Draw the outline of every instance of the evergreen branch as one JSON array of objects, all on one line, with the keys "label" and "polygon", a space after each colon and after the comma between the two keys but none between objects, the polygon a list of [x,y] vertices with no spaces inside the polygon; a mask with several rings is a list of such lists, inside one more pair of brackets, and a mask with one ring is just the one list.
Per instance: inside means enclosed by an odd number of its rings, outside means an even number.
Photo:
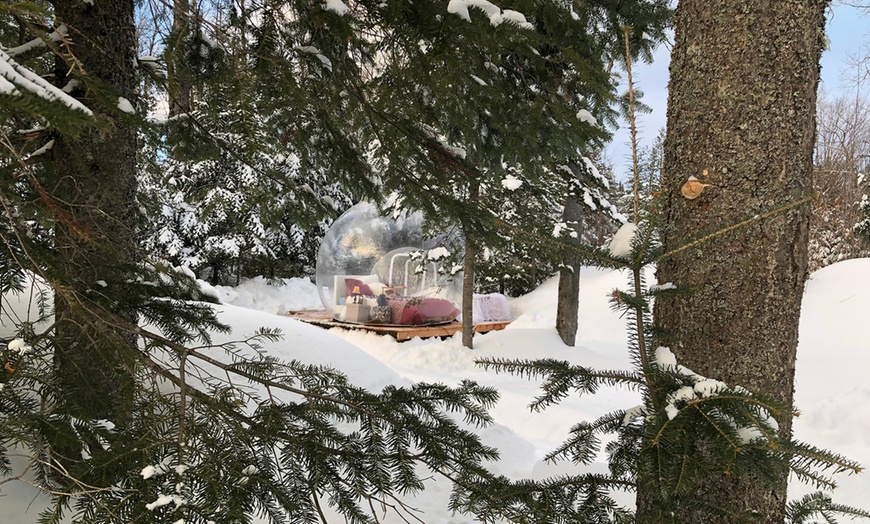
[{"label": "evergreen branch", "polygon": [[780,451],[783,453],[791,456],[793,461],[796,460],[798,464],[804,464],[815,467],[825,469],[834,469],[833,474],[848,472],[851,474],[858,474],[862,472],[864,468],[858,463],[843,456],[836,453],[815,447],[798,441],[791,440],[782,444]]},{"label": "evergreen branch", "polygon": [[808,467],[804,467],[792,461],[789,466],[789,471],[796,476],[799,481],[805,484],[812,485],[818,488],[830,489],[831,490],[836,489],[837,485],[834,479]]},{"label": "evergreen branch", "polygon": [[640,388],[646,384],[642,377],[634,373],[618,371],[599,371],[552,359],[507,361],[502,359],[481,359],[474,361],[486,370],[492,370],[497,373],[507,372],[529,378],[540,378],[545,380],[541,387],[544,393],[538,396],[529,406],[532,411],[539,411],[567,396],[572,389],[581,394],[594,394],[601,385],[616,386],[626,386],[630,388]]},{"label": "evergreen branch", "polygon": [[176,352],[179,356],[184,355],[195,357],[218,368],[227,373],[239,376],[268,387],[299,395],[306,398],[327,401],[356,410],[363,411],[362,406],[330,395],[319,394],[311,391],[294,387],[262,377],[233,365],[220,361],[193,349],[185,347],[157,334],[146,330],[138,326],[125,323],[131,331],[145,339],[155,341]]},{"label": "evergreen branch", "polygon": [[749,218],[703,236],[688,243],[666,252],[658,257],[657,261],[661,261],[674,256],[681,252],[707,242],[715,238],[735,230],[772,217],[799,207],[812,201],[817,198],[817,194],[815,193],[761,214],[757,214]]},{"label": "evergreen branch", "polygon": [[679,475],[674,483],[673,492],[678,493],[681,491],[681,486],[686,475],[686,469],[689,458],[687,454],[683,454],[680,466]]},{"label": "evergreen branch", "polygon": [[599,267],[617,269],[630,267],[629,263],[622,259],[609,255],[607,251],[589,246],[565,243],[555,239],[527,231],[502,219],[492,218],[491,223],[495,228],[510,231],[513,237],[525,238],[528,244],[545,247],[563,252],[569,252],[580,257],[583,262],[593,264]]},{"label": "evergreen branch", "polygon": [[497,358],[493,359],[476,359],[475,364],[480,365],[485,370],[491,370],[497,373],[506,372],[531,378],[539,378],[549,376],[555,373],[573,373],[594,379],[599,379],[604,383],[610,385],[616,385],[621,383],[637,385],[639,386],[645,384],[638,374],[632,372],[597,370],[571,364],[570,362],[551,359],[527,360],[509,360]]},{"label": "evergreen branch", "polygon": [[[30,455],[10,454],[6,456],[13,458],[18,457],[27,458],[27,465],[18,475],[6,477],[0,481],[0,485],[10,482],[22,482],[44,494],[62,497],[73,497],[85,495],[92,495],[109,492],[113,493],[132,492],[133,490],[112,486],[101,487],[89,484],[69,473],[62,463],[56,460],[46,460]],[[62,490],[31,480],[30,471],[34,464],[39,464],[50,470],[56,472],[59,476],[72,482],[76,489],[72,490]]]},{"label": "evergreen branch", "polygon": [[[732,400],[737,402],[741,402],[744,407],[747,404],[757,406],[764,409],[774,415],[782,415],[785,410],[783,407],[767,399],[763,399],[756,396],[733,394],[718,394],[704,398],[695,398],[689,401],[689,404],[696,404],[717,403],[720,401],[727,401]],[[751,416],[752,420],[756,420],[755,416]]]},{"label": "evergreen branch", "polygon": [[20,63],[28,61],[41,55],[48,51],[53,51],[56,45],[61,42],[66,38],[67,30],[66,25],[62,24],[49,33],[45,32],[40,32],[38,36],[30,41],[17,47],[5,49],[6,54]]},{"label": "evergreen branch", "polygon": [[544,461],[554,462],[559,458],[564,458],[569,459],[576,464],[588,464],[595,460],[601,444],[600,440],[594,435],[595,429],[593,426],[585,423],[581,423],[574,426],[571,430],[572,436],[553,451],[544,456]]},{"label": "evergreen branch", "polygon": [[870,519],[870,512],[865,510],[845,505],[834,503],[829,495],[823,492],[817,492],[806,495],[798,500],[789,502],[786,507],[786,521],[792,524],[806,524],[816,515],[822,516],[828,523],[837,523],[833,518],[833,514],[839,514],[848,517],[853,520],[857,518]]},{"label": "evergreen branch", "polygon": [[[635,325],[635,332],[637,339],[637,352],[639,356],[641,364],[641,371],[644,378],[645,387],[650,394],[653,405],[656,410],[660,409],[660,401],[657,395],[651,393],[655,393],[655,386],[651,379],[653,372],[646,346],[646,339],[643,318],[645,309],[637,306],[634,307]],[[634,297],[640,299],[643,297],[641,267],[633,267],[632,272],[634,288]]]}]

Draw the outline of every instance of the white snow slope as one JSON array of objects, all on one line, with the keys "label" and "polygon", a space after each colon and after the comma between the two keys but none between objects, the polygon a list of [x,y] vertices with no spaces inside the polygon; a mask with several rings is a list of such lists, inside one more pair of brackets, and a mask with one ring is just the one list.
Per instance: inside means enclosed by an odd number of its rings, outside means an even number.
[{"label": "white snow slope", "polygon": [[[576,466],[542,464],[539,459],[563,440],[574,422],[594,419],[607,411],[638,405],[637,394],[615,389],[585,398],[571,398],[543,413],[530,413],[527,407],[536,392],[537,384],[509,375],[494,375],[475,366],[474,359],[489,356],[516,358],[552,357],[606,369],[628,368],[624,321],[609,309],[608,296],[612,289],[625,286],[626,280],[621,273],[585,268],[581,274],[581,300],[577,348],[565,347],[555,332],[556,280],[551,280],[532,293],[510,302],[515,321],[504,331],[475,336],[475,351],[463,349],[458,336],[445,341],[415,339],[401,344],[389,337],[340,329],[324,331],[280,315],[289,309],[306,308],[318,303],[315,285],[295,278],[276,288],[257,278],[237,288],[216,288],[216,294],[229,304],[222,305],[221,319],[233,326],[235,334],[226,338],[238,338],[261,326],[279,327],[285,333],[284,341],[268,345],[268,350],[283,358],[295,358],[305,362],[327,364],[344,371],[357,384],[376,390],[387,384],[423,381],[455,384],[466,377],[499,388],[502,398],[492,412],[496,425],[481,432],[484,441],[500,448],[503,458],[491,467],[511,477],[539,477],[572,470]],[[796,403],[802,414],[793,424],[797,438],[837,452],[868,466],[870,459],[870,386],[865,376],[870,369],[870,345],[865,327],[870,309],[870,258],[840,262],[811,275],[803,301],[796,381]],[[21,483],[0,484],[0,524],[34,522],[41,505],[32,489]],[[425,523],[475,523],[469,516],[449,514],[445,509],[450,487],[446,480],[436,479],[428,482],[426,491],[412,498],[411,504],[425,513],[418,515]],[[833,500],[849,505],[870,508],[870,479],[865,475],[841,476]],[[796,497],[813,490],[792,484],[791,495]],[[382,523],[403,522],[399,515],[387,514]],[[633,496],[626,494],[620,501],[631,505]],[[604,469],[603,461],[591,469]]]}]

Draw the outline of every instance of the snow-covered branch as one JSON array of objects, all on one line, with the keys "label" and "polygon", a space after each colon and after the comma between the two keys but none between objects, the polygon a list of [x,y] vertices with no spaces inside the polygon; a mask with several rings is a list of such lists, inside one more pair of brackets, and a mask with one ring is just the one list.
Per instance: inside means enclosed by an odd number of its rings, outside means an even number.
[{"label": "snow-covered branch", "polygon": [[47,42],[50,41],[56,43],[60,43],[68,33],[67,25],[61,24],[55,31],[33,39],[28,42],[18,46],[6,49],[0,48],[9,56],[20,61],[25,61],[42,53],[47,47]]},{"label": "snow-covered branch", "polygon": [[39,97],[50,102],[59,102],[74,110],[80,111],[88,115],[93,115],[92,111],[80,102],[27,68],[17,63],[7,52],[0,50],[0,94],[15,96],[23,96],[25,92]]}]

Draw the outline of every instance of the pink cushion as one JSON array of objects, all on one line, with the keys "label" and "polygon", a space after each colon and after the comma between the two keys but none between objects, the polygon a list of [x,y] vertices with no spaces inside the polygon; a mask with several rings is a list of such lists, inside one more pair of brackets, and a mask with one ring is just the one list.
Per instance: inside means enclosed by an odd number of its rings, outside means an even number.
[{"label": "pink cushion", "polygon": [[403,312],[408,301],[407,297],[398,297],[394,298],[390,298],[388,301],[389,307],[390,305],[392,311],[391,322],[397,324],[401,322]]},{"label": "pink cushion", "polygon": [[353,294],[355,287],[359,287],[359,294],[365,296],[374,296],[374,294],[368,285],[362,282],[361,280],[352,278],[346,278],[345,282],[347,290],[347,296],[351,296]]},{"label": "pink cushion", "polygon": [[436,298],[427,298],[415,303],[409,303],[404,309],[400,323],[405,324],[415,325],[444,322],[454,320],[460,311],[448,300]]}]

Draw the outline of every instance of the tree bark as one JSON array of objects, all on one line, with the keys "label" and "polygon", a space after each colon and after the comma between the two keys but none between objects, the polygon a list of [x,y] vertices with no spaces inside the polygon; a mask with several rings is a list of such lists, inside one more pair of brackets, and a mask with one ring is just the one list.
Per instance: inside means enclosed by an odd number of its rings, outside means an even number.
[{"label": "tree bark", "polygon": [[186,42],[189,36],[193,21],[191,17],[189,0],[173,0],[173,15],[172,34],[170,38],[171,53],[167,58],[167,73],[170,117],[190,113],[192,105],[192,85],[189,79],[183,74],[179,73],[178,63],[184,59]]},{"label": "tree bark", "polygon": [[[674,46],[670,68],[669,104],[663,183],[665,224],[661,236],[666,252],[704,234],[811,195],[816,95],[820,69],[819,60],[823,44],[826,0],[681,0],[676,12]],[[670,346],[681,363],[700,374],[769,395],[791,407],[801,298],[807,273],[807,243],[810,208],[805,205],[690,248],[664,260],[658,267],[658,280],[692,291],[684,297],[657,300],[654,313],[657,324],[669,332],[669,339],[657,343]],[[756,513],[757,522],[781,523],[784,519],[787,478],[785,470],[775,488],[763,488],[752,476],[712,478],[696,489],[698,500],[739,514]],[[688,503],[674,515],[661,515],[649,506],[650,494],[638,490],[638,522],[731,522],[739,519],[709,520]],[[691,175],[711,185],[693,201],[681,196],[681,187]],[[791,413],[778,419],[782,437],[791,434]]]},{"label": "tree bark", "polygon": [[[570,347],[575,346],[578,326],[580,279],[580,271],[581,265],[576,256],[568,256],[563,263],[564,267],[560,270],[559,277],[556,323],[557,332],[564,343]],[[582,209],[577,195],[572,192],[566,199],[565,208],[563,214],[563,219],[575,233],[578,243],[581,233]]]},{"label": "tree bark", "polygon": [[[136,199],[136,131],[119,117],[118,96],[134,102],[136,80],[134,68],[137,44],[133,22],[134,0],[116,0],[93,3],[56,0],[55,11],[57,18],[68,25],[72,51],[81,68],[71,70],[66,62],[60,62],[56,71],[60,84],[67,83],[69,73],[74,76],[87,75],[93,81],[83,82],[71,92],[94,112],[99,123],[78,137],[59,137],[52,151],[56,179],[51,186],[52,195],[61,211],[56,213],[55,244],[66,286],[56,293],[57,336],[55,358],[63,390],[58,406],[65,412],[85,418],[106,418],[122,428],[130,415],[133,401],[133,382],[128,357],[135,348],[135,336],[110,326],[90,300],[108,286],[129,286],[126,270],[136,259],[135,225],[138,219]],[[135,314],[120,305],[111,312],[135,322]]]},{"label": "tree bark", "polygon": [[[473,301],[474,289],[475,267],[478,250],[475,237],[470,227],[465,227],[465,252],[463,262],[462,316],[462,342],[465,347],[473,350]],[[469,196],[469,205],[477,205],[480,191],[480,182],[475,180],[470,183]]]}]

